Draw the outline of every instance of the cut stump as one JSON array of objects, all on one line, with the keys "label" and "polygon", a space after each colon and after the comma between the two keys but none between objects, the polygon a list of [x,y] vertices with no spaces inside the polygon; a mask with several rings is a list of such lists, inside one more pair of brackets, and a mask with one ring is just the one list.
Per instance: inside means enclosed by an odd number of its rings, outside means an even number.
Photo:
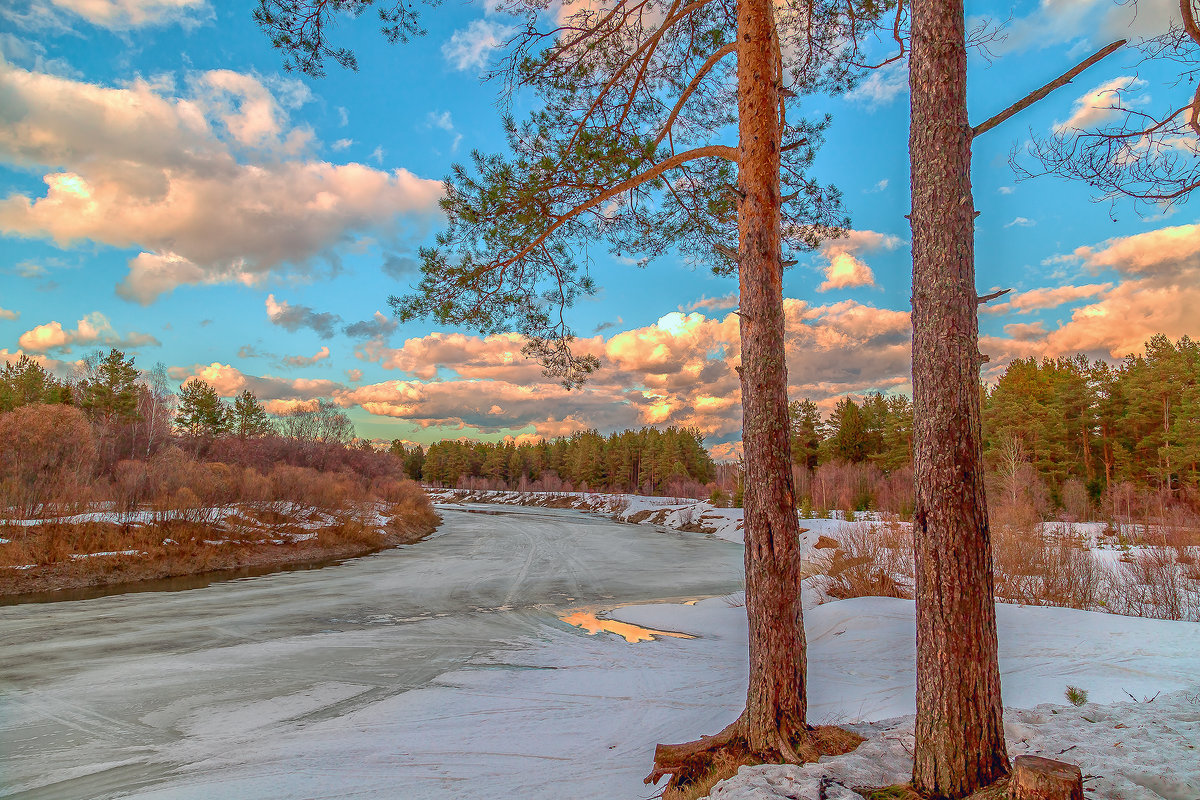
[{"label": "cut stump", "polygon": [[1037,756],[1022,755],[1015,758],[1013,762],[1009,790],[1009,800],[1083,800],[1082,772],[1077,765]]}]

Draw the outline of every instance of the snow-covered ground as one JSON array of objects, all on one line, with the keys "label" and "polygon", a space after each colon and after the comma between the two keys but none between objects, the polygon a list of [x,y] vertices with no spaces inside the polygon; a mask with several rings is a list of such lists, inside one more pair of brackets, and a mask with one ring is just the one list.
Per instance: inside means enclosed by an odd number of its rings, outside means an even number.
[{"label": "snow-covered ground", "polygon": [[[1006,732],[1010,756],[1030,754],[1077,762],[1086,776],[1087,797],[1117,800],[1196,800],[1200,793],[1200,624],[1135,618],[1068,609],[1003,605],[997,608]],[[854,753],[803,767],[766,766],[747,768],[713,792],[720,800],[817,800],[822,778],[831,778],[845,786],[879,786],[905,782],[910,777],[915,687],[913,602],[892,598],[860,598],[828,603],[806,611],[809,658],[810,721],[849,725],[869,740]],[[645,626],[676,630],[744,648],[746,633],[744,613],[720,600],[706,600],[694,606],[659,605],[617,609],[612,616]],[[1078,709],[1066,703],[1067,685],[1086,690],[1089,702]],[[828,798],[855,797],[827,783]]]},{"label": "snow-covered ground", "polygon": [[[185,593],[133,595],[49,606],[0,608],[7,657],[0,665],[0,798],[266,799],[560,798],[634,800],[656,793],[642,784],[657,742],[688,740],[723,728],[743,707],[747,667],[745,610],[728,587],[740,571],[741,549],[708,535],[637,528],[567,511],[468,507],[444,510],[446,522],[427,542],[327,569],[233,582]],[[1055,755],[1083,765],[1089,800],[1197,800],[1200,781],[1200,625],[1042,607],[1000,606],[998,616],[1010,754]],[[845,785],[894,783],[907,777],[914,693],[913,604],[905,599],[857,598],[806,608],[812,721],[850,724],[871,737],[856,753],[809,767],[749,767],[715,791],[722,800],[818,799],[822,770]],[[607,615],[631,624],[692,635],[633,643],[610,633],[591,634],[560,619],[581,605],[617,607]],[[1063,697],[1068,684],[1088,691],[1090,703],[1076,710]],[[695,603],[644,603],[651,597],[693,597],[707,589],[714,597]],[[826,797],[849,797],[827,780]]]}]

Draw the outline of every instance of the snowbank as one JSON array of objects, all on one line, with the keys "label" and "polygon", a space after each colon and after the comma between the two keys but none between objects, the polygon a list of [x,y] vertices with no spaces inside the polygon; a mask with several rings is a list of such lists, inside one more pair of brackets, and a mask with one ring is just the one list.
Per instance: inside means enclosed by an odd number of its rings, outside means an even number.
[{"label": "snowbank", "polygon": [[[1003,605],[997,607],[1006,732],[1011,756],[1031,754],[1072,760],[1084,769],[1089,797],[1117,800],[1197,800],[1200,789],[1200,624],[1125,617],[1070,609]],[[888,598],[857,598],[806,609],[809,656],[810,721],[846,724],[870,740],[853,753],[802,767],[764,766],[742,769],[739,775],[719,785],[711,797],[723,800],[810,800],[858,797],[841,787],[886,785],[905,782],[910,775],[915,690],[913,601]],[[695,605],[656,605],[619,608],[610,615],[623,621],[700,636],[713,647],[746,647],[745,615],[734,597],[703,601]],[[1068,684],[1087,690],[1090,702],[1079,709],[1066,704],[1064,693]]]}]

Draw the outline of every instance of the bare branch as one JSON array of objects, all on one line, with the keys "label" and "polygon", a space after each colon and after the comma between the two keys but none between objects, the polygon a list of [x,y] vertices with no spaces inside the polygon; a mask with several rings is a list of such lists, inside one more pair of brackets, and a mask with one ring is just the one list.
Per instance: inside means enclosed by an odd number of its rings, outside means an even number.
[{"label": "bare branch", "polygon": [[1127,40],[1122,39],[1108,45],[1054,80],[1028,95],[978,126],[972,128],[972,137],[976,137],[997,126],[1029,106],[1045,97],[1055,90],[1070,82],[1071,80],[1089,67],[1102,60],[1125,44]]},{"label": "bare branch", "polygon": [[982,305],[1006,294],[1012,291],[1011,288],[1008,288],[977,297],[977,305]]}]

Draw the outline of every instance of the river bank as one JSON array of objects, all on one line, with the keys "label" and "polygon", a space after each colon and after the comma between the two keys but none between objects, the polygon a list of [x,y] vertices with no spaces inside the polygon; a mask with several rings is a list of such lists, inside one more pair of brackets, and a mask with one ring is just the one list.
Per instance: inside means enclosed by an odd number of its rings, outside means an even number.
[{"label": "river bank", "polygon": [[0,602],[54,599],[53,593],[92,588],[137,590],[139,584],[184,576],[208,576],[215,580],[332,563],[419,541],[433,532],[441,520],[425,496],[390,505],[380,503],[332,512],[290,504],[268,508],[243,505],[186,511],[115,513],[105,509],[58,519],[8,521],[0,524]]}]

